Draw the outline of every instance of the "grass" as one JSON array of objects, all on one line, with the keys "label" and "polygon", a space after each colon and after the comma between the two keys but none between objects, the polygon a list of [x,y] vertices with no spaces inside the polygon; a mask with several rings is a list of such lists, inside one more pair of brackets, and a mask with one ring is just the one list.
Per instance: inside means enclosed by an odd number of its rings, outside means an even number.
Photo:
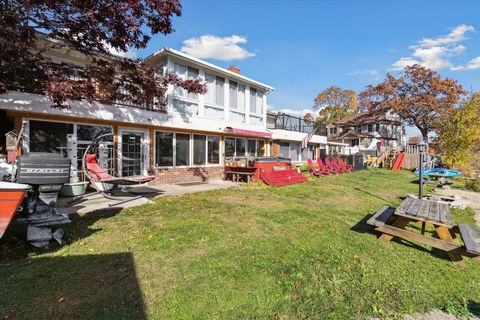
[{"label": "grass", "polygon": [[454,188],[465,190],[467,191],[480,192],[480,180],[478,179],[464,178],[461,177],[459,178],[454,179],[454,184],[451,186]]},{"label": "grass", "polygon": [[[18,319],[44,318],[127,319],[349,319],[369,316],[390,317],[438,308],[463,316],[478,307],[480,300],[480,263],[468,259],[465,268],[455,267],[443,252],[405,242],[378,242],[374,230],[364,223],[371,214],[386,204],[397,206],[405,194],[415,192],[414,176],[410,173],[375,170],[313,180],[308,183],[272,189],[259,184],[239,188],[156,199],[154,204],[116,212],[91,214],[77,218],[66,229],[67,244],[39,252],[30,248],[20,239],[20,230],[11,230],[6,239],[0,242],[0,316]],[[454,221],[473,223],[473,211],[454,211]]]}]

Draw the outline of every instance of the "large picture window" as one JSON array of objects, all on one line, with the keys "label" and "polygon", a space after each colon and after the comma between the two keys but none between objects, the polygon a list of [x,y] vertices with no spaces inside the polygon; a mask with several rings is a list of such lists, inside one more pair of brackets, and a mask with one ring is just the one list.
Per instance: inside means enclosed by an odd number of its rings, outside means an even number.
[{"label": "large picture window", "polygon": [[67,134],[73,134],[74,127],[72,123],[53,122],[30,120],[29,124],[30,136],[30,152],[40,152],[59,153],[66,156],[67,142]]},{"label": "large picture window", "polygon": [[236,154],[234,154],[238,157],[245,156],[246,148],[246,139],[238,138],[236,139],[235,148]]},{"label": "large picture window", "polygon": [[234,157],[235,155],[235,138],[225,138],[225,157]]},{"label": "large picture window", "polygon": [[261,140],[240,138],[225,138],[225,157],[233,157],[256,156],[261,156],[265,155],[265,142]]},{"label": "large picture window", "polygon": [[193,164],[196,165],[205,165],[206,161],[206,138],[208,138],[204,135],[194,135],[193,140]]},{"label": "large picture window", "polygon": [[155,132],[155,163],[157,167],[193,166],[211,164],[219,164],[220,160],[220,137],[216,136],[198,135],[193,135],[181,133],[165,132]]},{"label": "large picture window", "polygon": [[173,133],[169,132],[156,132],[155,138],[156,148],[156,166],[160,167],[163,166],[174,166],[173,159]]},{"label": "large picture window", "polygon": [[220,160],[220,137],[216,136],[209,136],[208,139],[208,164],[219,164]]},{"label": "large picture window", "polygon": [[175,164],[177,166],[189,166],[190,164],[190,135],[188,134],[183,134],[177,133],[175,136],[175,151],[176,149]]}]

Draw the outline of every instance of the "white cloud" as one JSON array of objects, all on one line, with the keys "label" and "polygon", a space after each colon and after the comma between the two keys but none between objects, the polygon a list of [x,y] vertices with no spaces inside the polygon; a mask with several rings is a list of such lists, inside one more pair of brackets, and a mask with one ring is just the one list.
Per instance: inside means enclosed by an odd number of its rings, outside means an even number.
[{"label": "white cloud", "polygon": [[392,70],[399,71],[399,70],[403,70],[404,67],[416,64],[420,64],[421,63],[417,60],[411,57],[401,57],[401,58],[392,64]]},{"label": "white cloud", "polygon": [[462,41],[466,39],[465,34],[470,31],[475,31],[475,27],[463,24],[452,29],[450,33],[446,35],[435,38],[424,38],[418,42],[421,47],[427,47],[442,46],[457,43]]},{"label": "white cloud", "polygon": [[210,58],[226,61],[241,60],[253,57],[255,54],[244,49],[239,45],[247,43],[247,38],[243,36],[233,35],[229,37],[220,37],[213,35],[202,35],[202,36],[185,40],[181,49],[181,51],[192,56],[203,59]]},{"label": "white cloud", "polygon": [[351,72],[347,73],[347,76],[367,76],[371,77],[376,80],[380,79],[380,75],[378,71],[373,69],[363,69],[361,70],[355,70]]},{"label": "white cloud", "polygon": [[433,38],[423,38],[415,45],[409,47],[412,51],[411,56],[401,58],[393,63],[391,69],[397,71],[402,70],[404,67],[416,64],[435,70],[439,70],[447,68],[453,71],[465,69],[467,67],[459,66],[455,66],[451,63],[450,58],[459,55],[465,51],[466,47],[458,43],[467,39],[465,35],[466,33],[475,31],[473,26],[462,24],[452,29],[449,34]]},{"label": "white cloud", "polygon": [[453,65],[445,57],[447,53],[452,52],[446,47],[431,47],[427,48],[417,48],[412,55],[420,60],[422,65],[429,68],[434,70],[438,70],[451,67]]},{"label": "white cloud", "polygon": [[471,60],[464,68],[464,69],[471,70],[475,70],[480,69],[480,56],[477,56],[477,57]]}]

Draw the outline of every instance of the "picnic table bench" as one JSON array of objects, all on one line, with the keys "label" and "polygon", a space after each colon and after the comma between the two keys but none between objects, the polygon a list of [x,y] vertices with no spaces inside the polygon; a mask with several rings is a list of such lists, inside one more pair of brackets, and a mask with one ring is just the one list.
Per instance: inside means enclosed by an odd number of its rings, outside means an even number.
[{"label": "picnic table bench", "polygon": [[234,182],[241,182],[242,180],[246,180],[246,182],[250,182],[251,181],[254,174],[254,172],[239,171],[231,170],[225,170],[224,172],[226,181],[227,180],[231,180]]},{"label": "picnic table bench", "polygon": [[[397,209],[391,207],[385,206],[367,221],[368,224],[375,226],[375,230],[382,233],[379,237],[380,240],[389,241],[396,237],[430,246],[447,252],[451,260],[456,264],[464,265],[462,255],[476,258],[480,258],[480,236],[475,228],[467,225],[453,226],[449,204],[445,202],[425,199],[419,199],[414,197],[408,196],[400,205]],[[422,224],[421,233],[406,230],[405,228],[410,222]],[[426,225],[433,226],[438,237],[428,236],[424,233]],[[466,247],[464,247],[460,242],[456,235],[458,231],[461,235]]]}]

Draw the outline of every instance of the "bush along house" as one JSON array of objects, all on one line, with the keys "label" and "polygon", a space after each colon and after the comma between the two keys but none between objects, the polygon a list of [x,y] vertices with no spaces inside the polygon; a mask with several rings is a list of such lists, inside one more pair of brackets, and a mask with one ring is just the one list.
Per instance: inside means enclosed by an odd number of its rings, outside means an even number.
[{"label": "bush along house", "polygon": [[382,149],[387,148],[395,150],[400,150],[404,144],[405,128],[403,122],[399,116],[388,113],[378,113],[365,112],[350,115],[327,125],[327,137],[329,142],[346,143],[349,147],[349,153],[354,154],[360,152],[367,154],[375,154]]},{"label": "bush along house", "polygon": [[[223,174],[223,157],[248,156],[270,156],[270,140],[272,135],[266,128],[266,113],[267,97],[272,87],[242,75],[237,67],[225,69],[169,48],[163,48],[142,61],[155,67],[158,74],[173,73],[183,79],[199,79],[206,83],[208,91],[204,94],[192,94],[179,87],[169,85],[167,93],[168,104],[166,113],[148,105],[136,105],[132,103],[69,101],[70,109],[52,108],[52,101],[42,94],[20,91],[12,91],[0,96],[0,136],[4,137],[9,131],[19,132],[23,120],[27,122],[24,134],[23,147],[28,152],[51,152],[60,153],[71,158],[76,179],[83,179],[81,170],[82,152],[98,133],[105,129],[113,131],[113,135],[102,143],[105,156],[103,162],[110,172],[122,176],[156,174],[156,182],[165,183],[200,181]],[[51,50],[48,54],[54,63],[78,66],[75,70],[67,70],[73,79],[82,76],[87,63],[84,56],[67,48]]]}]

